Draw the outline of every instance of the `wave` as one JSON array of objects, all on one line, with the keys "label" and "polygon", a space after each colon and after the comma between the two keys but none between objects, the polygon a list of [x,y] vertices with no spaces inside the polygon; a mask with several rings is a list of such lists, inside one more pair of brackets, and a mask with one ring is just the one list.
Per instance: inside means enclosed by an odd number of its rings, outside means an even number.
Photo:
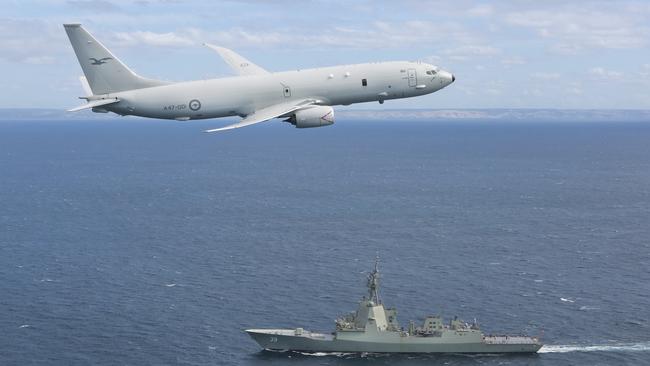
[{"label": "wave", "polygon": [[353,355],[353,353],[337,352],[296,352],[302,355],[309,356],[321,357],[330,356],[343,357],[341,356]]},{"label": "wave", "polygon": [[578,309],[581,311],[598,310],[599,310],[599,307],[591,306],[582,306]]},{"label": "wave", "polygon": [[641,342],[639,343],[604,344],[602,345],[545,345],[537,352],[542,353],[557,353],[580,352],[627,352],[650,351],[650,342]]},{"label": "wave", "polygon": [[[389,357],[394,354],[388,353],[364,352],[308,352],[292,351],[287,352],[306,356],[315,357],[328,357],[351,358],[364,358],[371,357],[375,358],[382,357]],[[286,352],[288,351],[272,351],[275,352]]]}]

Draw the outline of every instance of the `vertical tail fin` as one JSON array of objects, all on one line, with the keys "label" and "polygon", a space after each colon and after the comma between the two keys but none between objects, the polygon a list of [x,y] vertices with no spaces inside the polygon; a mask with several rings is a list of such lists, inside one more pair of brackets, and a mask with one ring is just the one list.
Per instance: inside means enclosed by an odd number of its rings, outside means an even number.
[{"label": "vertical tail fin", "polygon": [[79,24],[63,24],[91,90],[96,95],[105,94],[128,90],[144,88],[168,84],[166,82],[142,78],[133,72],[98,41]]},{"label": "vertical tail fin", "polygon": [[92,96],[93,94],[92,90],[85,76],[80,76],[79,79],[86,96]]}]

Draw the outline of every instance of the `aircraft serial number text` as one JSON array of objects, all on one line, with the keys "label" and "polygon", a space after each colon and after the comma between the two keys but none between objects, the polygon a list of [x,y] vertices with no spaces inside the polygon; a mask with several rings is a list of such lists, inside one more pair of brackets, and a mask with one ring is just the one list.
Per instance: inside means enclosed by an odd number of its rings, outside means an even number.
[{"label": "aircraft serial number text", "polygon": [[163,110],[183,110],[187,108],[187,105],[185,104],[180,104],[178,105],[171,105],[165,106],[164,105]]}]

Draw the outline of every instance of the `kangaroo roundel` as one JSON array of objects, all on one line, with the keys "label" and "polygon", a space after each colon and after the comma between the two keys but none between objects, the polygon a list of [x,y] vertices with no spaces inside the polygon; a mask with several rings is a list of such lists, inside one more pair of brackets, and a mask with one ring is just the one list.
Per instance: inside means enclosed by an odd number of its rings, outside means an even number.
[{"label": "kangaroo roundel", "polygon": [[189,108],[194,111],[196,111],[200,109],[201,108],[201,104],[199,100],[195,99],[194,99],[189,102]]}]

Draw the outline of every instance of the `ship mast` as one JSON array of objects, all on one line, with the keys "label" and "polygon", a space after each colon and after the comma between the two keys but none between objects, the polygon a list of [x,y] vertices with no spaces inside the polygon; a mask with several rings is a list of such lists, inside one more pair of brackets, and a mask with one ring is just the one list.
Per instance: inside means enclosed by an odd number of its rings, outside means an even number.
[{"label": "ship mast", "polygon": [[381,301],[379,293],[379,276],[380,278],[378,267],[379,261],[379,257],[377,254],[374,270],[368,276],[367,282],[367,286],[369,291],[369,300],[374,302],[377,305],[381,304]]}]

